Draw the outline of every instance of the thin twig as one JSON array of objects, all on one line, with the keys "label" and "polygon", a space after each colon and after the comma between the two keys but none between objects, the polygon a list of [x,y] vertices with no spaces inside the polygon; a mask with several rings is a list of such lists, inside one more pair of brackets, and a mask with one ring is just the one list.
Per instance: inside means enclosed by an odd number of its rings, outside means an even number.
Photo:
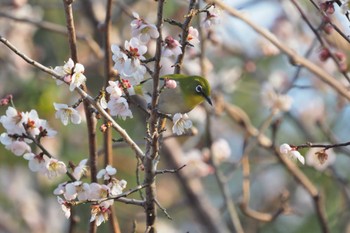
[{"label": "thin twig", "polygon": [[324,148],[324,150],[327,150],[331,148],[340,147],[345,147],[350,145],[350,142],[339,143],[335,144],[329,144],[315,143],[308,142],[305,144],[303,144],[295,146],[297,148],[295,149],[306,148]]},{"label": "thin twig", "polygon": [[164,207],[163,208],[157,199],[155,199],[155,202],[159,209],[162,210],[162,211],[166,216],[169,220],[174,220],[172,218]]},{"label": "thin twig", "polygon": [[174,169],[167,169],[157,170],[155,173],[156,175],[161,174],[172,173],[176,173],[180,170],[184,168],[186,165],[186,164],[182,165],[181,167]]},{"label": "thin twig", "polygon": [[276,210],[274,214],[265,213],[251,209],[249,206],[250,198],[250,167],[248,153],[253,148],[250,144],[249,146],[245,147],[242,159],[242,168],[243,176],[242,189],[243,197],[240,206],[244,214],[254,219],[265,222],[269,222],[272,221],[285,211],[285,207],[283,204]]}]

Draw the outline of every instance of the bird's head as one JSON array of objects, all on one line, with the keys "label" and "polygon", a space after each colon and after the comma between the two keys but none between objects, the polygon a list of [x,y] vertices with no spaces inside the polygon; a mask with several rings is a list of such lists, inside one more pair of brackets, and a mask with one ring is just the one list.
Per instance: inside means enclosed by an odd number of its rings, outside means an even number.
[{"label": "bird's head", "polygon": [[190,76],[179,74],[174,74],[176,75],[172,75],[166,76],[167,78],[175,80],[179,85],[183,98],[188,109],[192,109],[196,106],[204,101],[207,101],[212,106],[212,102],[210,98],[210,92],[211,94],[210,86],[207,80],[204,78],[200,76]]}]

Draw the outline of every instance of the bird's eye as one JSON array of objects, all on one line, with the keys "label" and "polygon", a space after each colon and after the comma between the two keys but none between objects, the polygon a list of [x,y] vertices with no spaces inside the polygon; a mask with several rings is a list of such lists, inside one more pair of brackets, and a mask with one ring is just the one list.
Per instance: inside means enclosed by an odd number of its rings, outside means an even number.
[{"label": "bird's eye", "polygon": [[202,93],[203,91],[203,90],[201,85],[197,85],[195,89],[197,93]]}]

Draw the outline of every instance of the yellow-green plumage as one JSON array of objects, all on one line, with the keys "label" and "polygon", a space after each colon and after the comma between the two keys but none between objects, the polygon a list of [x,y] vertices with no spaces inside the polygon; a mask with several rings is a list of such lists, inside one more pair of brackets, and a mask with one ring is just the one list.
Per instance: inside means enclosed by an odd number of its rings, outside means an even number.
[{"label": "yellow-green plumage", "polygon": [[[208,81],[204,78],[200,76],[189,76],[181,74],[169,74],[161,77],[161,81],[160,86],[163,86],[165,80],[167,79],[176,81],[177,87],[173,89],[165,88],[161,91],[158,104],[158,110],[162,113],[169,114],[182,113],[186,113],[192,110],[196,106],[201,103],[205,100],[211,104],[210,95],[210,87]],[[153,84],[152,79],[150,79],[135,87],[135,93],[143,95],[146,98],[150,98],[152,95]]]}]

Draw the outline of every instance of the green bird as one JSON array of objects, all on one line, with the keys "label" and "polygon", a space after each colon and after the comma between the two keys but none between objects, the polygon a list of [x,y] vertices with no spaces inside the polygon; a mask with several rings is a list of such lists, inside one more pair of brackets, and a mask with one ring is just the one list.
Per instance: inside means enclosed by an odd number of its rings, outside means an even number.
[{"label": "green bird", "polygon": [[[168,74],[170,75],[165,75],[160,78],[160,87],[164,86],[164,89],[161,89],[158,105],[158,111],[165,114],[186,113],[190,111],[195,107],[204,101],[207,101],[212,106],[212,102],[210,98],[210,86],[207,80],[200,76],[191,76],[180,74]],[[153,83],[152,79],[147,79],[140,84],[134,87],[135,94],[142,95],[146,100],[152,98]],[[173,80],[177,83],[175,88],[170,88],[166,87],[165,82],[171,81],[169,80]]]}]

